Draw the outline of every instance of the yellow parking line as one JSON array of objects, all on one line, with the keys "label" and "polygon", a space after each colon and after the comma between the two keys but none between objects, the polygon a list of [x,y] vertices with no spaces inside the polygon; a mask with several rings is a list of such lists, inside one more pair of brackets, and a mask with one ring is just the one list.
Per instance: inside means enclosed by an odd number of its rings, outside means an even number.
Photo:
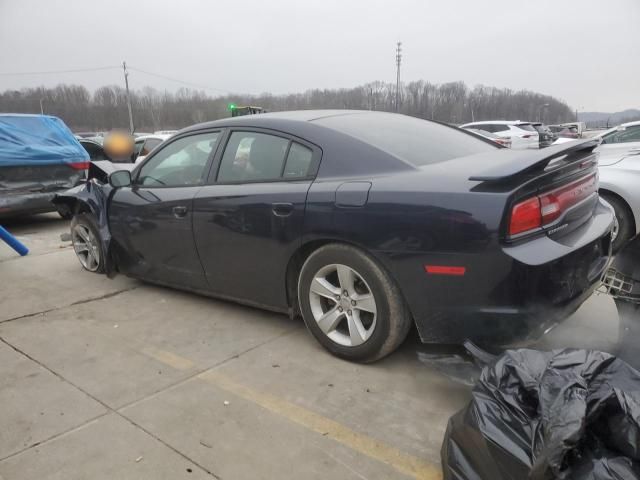
[{"label": "yellow parking line", "polygon": [[352,430],[342,424],[280,398],[264,392],[260,392],[238,383],[216,371],[210,370],[198,375],[198,377],[220,388],[307,428],[330,438],[352,449],[392,467],[404,474],[420,480],[442,480],[441,469],[433,464],[402,452],[395,448],[384,444],[370,437]]},{"label": "yellow parking line", "polygon": [[194,367],[196,365],[190,360],[168,351],[163,350],[150,346],[146,346],[142,348],[142,353],[177,370],[187,370]]}]

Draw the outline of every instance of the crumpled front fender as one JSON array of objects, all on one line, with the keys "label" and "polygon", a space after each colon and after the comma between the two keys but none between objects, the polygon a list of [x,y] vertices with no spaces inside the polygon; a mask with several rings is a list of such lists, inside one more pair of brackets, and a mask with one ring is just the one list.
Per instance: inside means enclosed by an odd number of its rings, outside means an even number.
[{"label": "crumpled front fender", "polygon": [[66,205],[74,215],[81,213],[88,213],[92,215],[99,230],[102,245],[106,260],[105,265],[105,271],[110,278],[116,271],[111,252],[111,235],[108,222],[108,209],[109,203],[116,190],[108,184],[100,184],[93,179],[89,179],[84,183],[61,193],[56,194],[52,200],[55,205]]}]

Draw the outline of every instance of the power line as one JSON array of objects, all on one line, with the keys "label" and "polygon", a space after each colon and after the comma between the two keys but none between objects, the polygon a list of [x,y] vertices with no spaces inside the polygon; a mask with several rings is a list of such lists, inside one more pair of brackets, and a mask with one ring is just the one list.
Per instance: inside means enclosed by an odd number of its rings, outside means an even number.
[{"label": "power line", "polygon": [[170,77],[129,66],[128,69],[134,71],[144,74],[164,79],[170,81],[186,85],[197,88],[214,91],[226,93],[230,93],[230,90],[219,89],[197,84],[185,81]]},{"label": "power line", "polygon": [[45,71],[17,72],[0,72],[0,76],[15,76],[38,75],[54,74],[71,73],[76,73],[94,71],[98,71],[114,69],[119,69],[121,66],[106,66],[104,67],[100,67],[77,69],[61,70],[49,71]]},{"label": "power line", "polygon": [[[117,66],[110,66],[87,68],[61,70],[43,71],[17,72],[0,72],[0,76],[17,76],[40,75],[75,73],[110,70],[123,68],[119,65]],[[128,65],[128,70],[163,79],[173,82],[196,88],[218,92],[225,93],[231,93],[231,90],[220,89],[185,81],[171,77],[129,66]]]}]

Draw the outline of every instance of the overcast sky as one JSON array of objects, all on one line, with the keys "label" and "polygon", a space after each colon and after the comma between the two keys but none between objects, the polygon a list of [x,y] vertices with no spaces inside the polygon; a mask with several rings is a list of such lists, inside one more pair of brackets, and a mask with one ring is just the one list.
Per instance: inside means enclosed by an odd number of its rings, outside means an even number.
[{"label": "overcast sky", "polygon": [[[92,89],[105,84],[122,84],[122,72],[116,69],[87,72],[39,75],[5,75],[11,73],[117,66],[124,60],[132,67],[208,87],[225,91],[287,93],[313,88],[351,87],[374,80],[395,81],[395,42],[403,41],[402,81],[424,79],[434,83],[462,80],[472,87],[477,84],[531,90],[559,97],[581,111],[612,111],[640,107],[640,0],[390,0],[186,0],[166,1],[118,0],[0,0],[0,90],[61,83],[78,83]],[[130,80],[133,89],[148,85],[161,89],[176,89],[182,85],[132,70]]]}]

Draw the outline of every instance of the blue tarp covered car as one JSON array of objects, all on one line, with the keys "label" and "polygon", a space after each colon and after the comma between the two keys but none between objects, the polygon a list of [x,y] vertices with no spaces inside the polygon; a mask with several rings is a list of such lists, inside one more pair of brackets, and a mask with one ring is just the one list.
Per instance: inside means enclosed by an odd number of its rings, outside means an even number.
[{"label": "blue tarp covered car", "polygon": [[[85,172],[89,165],[89,155],[62,120],[56,117],[44,115],[12,114],[0,114],[0,217],[55,211],[56,207],[50,202],[56,193],[73,187],[85,177]],[[59,210],[64,217],[68,212]]]}]

